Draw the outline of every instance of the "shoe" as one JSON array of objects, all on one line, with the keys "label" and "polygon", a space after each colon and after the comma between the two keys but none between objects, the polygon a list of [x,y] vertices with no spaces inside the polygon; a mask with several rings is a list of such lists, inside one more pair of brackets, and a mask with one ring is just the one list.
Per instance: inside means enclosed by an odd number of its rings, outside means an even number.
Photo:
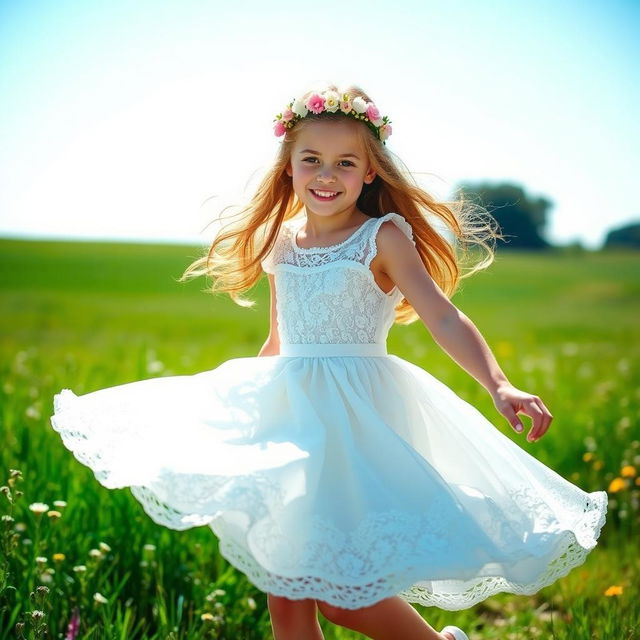
[{"label": "shoe", "polygon": [[441,634],[445,632],[449,632],[453,635],[455,640],[469,640],[469,639],[465,632],[458,627],[457,626],[447,625],[440,632]]}]

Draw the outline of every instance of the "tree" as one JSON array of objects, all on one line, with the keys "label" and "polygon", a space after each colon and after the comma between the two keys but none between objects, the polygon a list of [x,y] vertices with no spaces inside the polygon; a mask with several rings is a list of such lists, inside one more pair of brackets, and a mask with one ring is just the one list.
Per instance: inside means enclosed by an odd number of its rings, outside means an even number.
[{"label": "tree", "polygon": [[543,196],[535,198],[527,195],[521,186],[509,183],[491,184],[487,182],[474,183],[462,182],[456,186],[456,191],[464,194],[465,198],[485,207],[498,223],[502,234],[506,239],[502,241],[505,248],[547,249],[552,245],[543,237],[547,222],[549,209],[553,206],[553,202]]},{"label": "tree", "polygon": [[603,248],[629,248],[640,249],[640,221],[637,222],[633,222],[609,231],[604,241]]}]

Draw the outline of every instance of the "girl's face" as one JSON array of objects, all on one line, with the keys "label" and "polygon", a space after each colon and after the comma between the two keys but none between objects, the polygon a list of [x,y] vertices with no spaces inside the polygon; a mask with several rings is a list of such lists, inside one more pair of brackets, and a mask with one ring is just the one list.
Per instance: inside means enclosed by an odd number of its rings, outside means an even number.
[{"label": "girl's face", "polygon": [[[321,216],[330,216],[347,211],[353,212],[364,183],[372,183],[376,174],[369,166],[366,156],[354,129],[360,123],[350,123],[346,121],[319,121],[307,124],[294,144],[291,157],[286,169],[287,174],[292,177],[293,189],[309,213]],[[316,190],[338,194],[330,198],[321,198],[314,194]]]}]

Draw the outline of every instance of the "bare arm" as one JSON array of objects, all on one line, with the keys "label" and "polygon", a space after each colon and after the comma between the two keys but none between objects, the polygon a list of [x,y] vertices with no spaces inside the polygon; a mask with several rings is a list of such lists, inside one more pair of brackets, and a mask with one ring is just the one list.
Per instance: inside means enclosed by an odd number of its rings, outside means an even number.
[{"label": "bare arm", "polygon": [[466,371],[483,385],[491,395],[497,408],[517,431],[521,423],[516,414],[521,411],[534,418],[534,425],[529,435],[530,440],[539,438],[546,432],[552,417],[538,396],[528,394],[513,387],[500,367],[486,341],[472,321],[451,302],[431,277],[425,267],[416,248],[398,227],[391,220],[382,224],[377,236],[378,254],[382,270],[391,278],[418,314],[438,344]]},{"label": "bare arm", "polygon": [[275,280],[273,274],[269,273],[267,274],[270,287],[270,325],[269,334],[265,342],[259,352],[257,357],[279,355],[280,350],[279,337],[277,323],[276,296],[276,291]]}]

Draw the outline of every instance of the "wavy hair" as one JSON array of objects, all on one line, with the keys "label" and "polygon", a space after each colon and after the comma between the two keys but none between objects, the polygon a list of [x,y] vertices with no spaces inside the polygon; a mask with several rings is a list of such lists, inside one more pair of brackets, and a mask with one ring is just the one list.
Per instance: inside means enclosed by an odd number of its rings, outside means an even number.
[{"label": "wavy hair", "polygon": [[[291,157],[293,147],[301,131],[312,121],[342,118],[352,121],[376,177],[370,184],[364,184],[356,205],[366,215],[376,218],[390,212],[399,213],[411,225],[418,252],[427,271],[444,293],[450,298],[456,291],[461,280],[490,265],[495,258],[494,245],[496,238],[501,238],[496,221],[485,208],[466,200],[463,191],[454,201],[438,201],[420,186],[401,160],[380,142],[369,127],[338,111],[334,113],[324,111],[319,114],[310,113],[286,131],[272,166],[266,172],[249,203],[239,210],[236,223],[229,224],[215,238],[206,254],[189,265],[178,281],[206,274],[213,278],[212,286],[206,291],[227,293],[240,306],[252,307],[256,301],[241,297],[243,292],[253,287],[263,273],[260,263],[272,249],[282,224],[296,215],[304,206],[293,190],[292,179],[286,174],[286,167]],[[395,323],[410,324],[420,317],[404,297],[396,307]],[[353,85],[340,89],[333,84],[323,88],[363,98],[367,102],[373,101],[359,86]],[[306,100],[315,89],[306,92],[302,97]],[[436,228],[436,223],[444,227],[443,233]],[[468,259],[471,266],[464,267]]]}]

